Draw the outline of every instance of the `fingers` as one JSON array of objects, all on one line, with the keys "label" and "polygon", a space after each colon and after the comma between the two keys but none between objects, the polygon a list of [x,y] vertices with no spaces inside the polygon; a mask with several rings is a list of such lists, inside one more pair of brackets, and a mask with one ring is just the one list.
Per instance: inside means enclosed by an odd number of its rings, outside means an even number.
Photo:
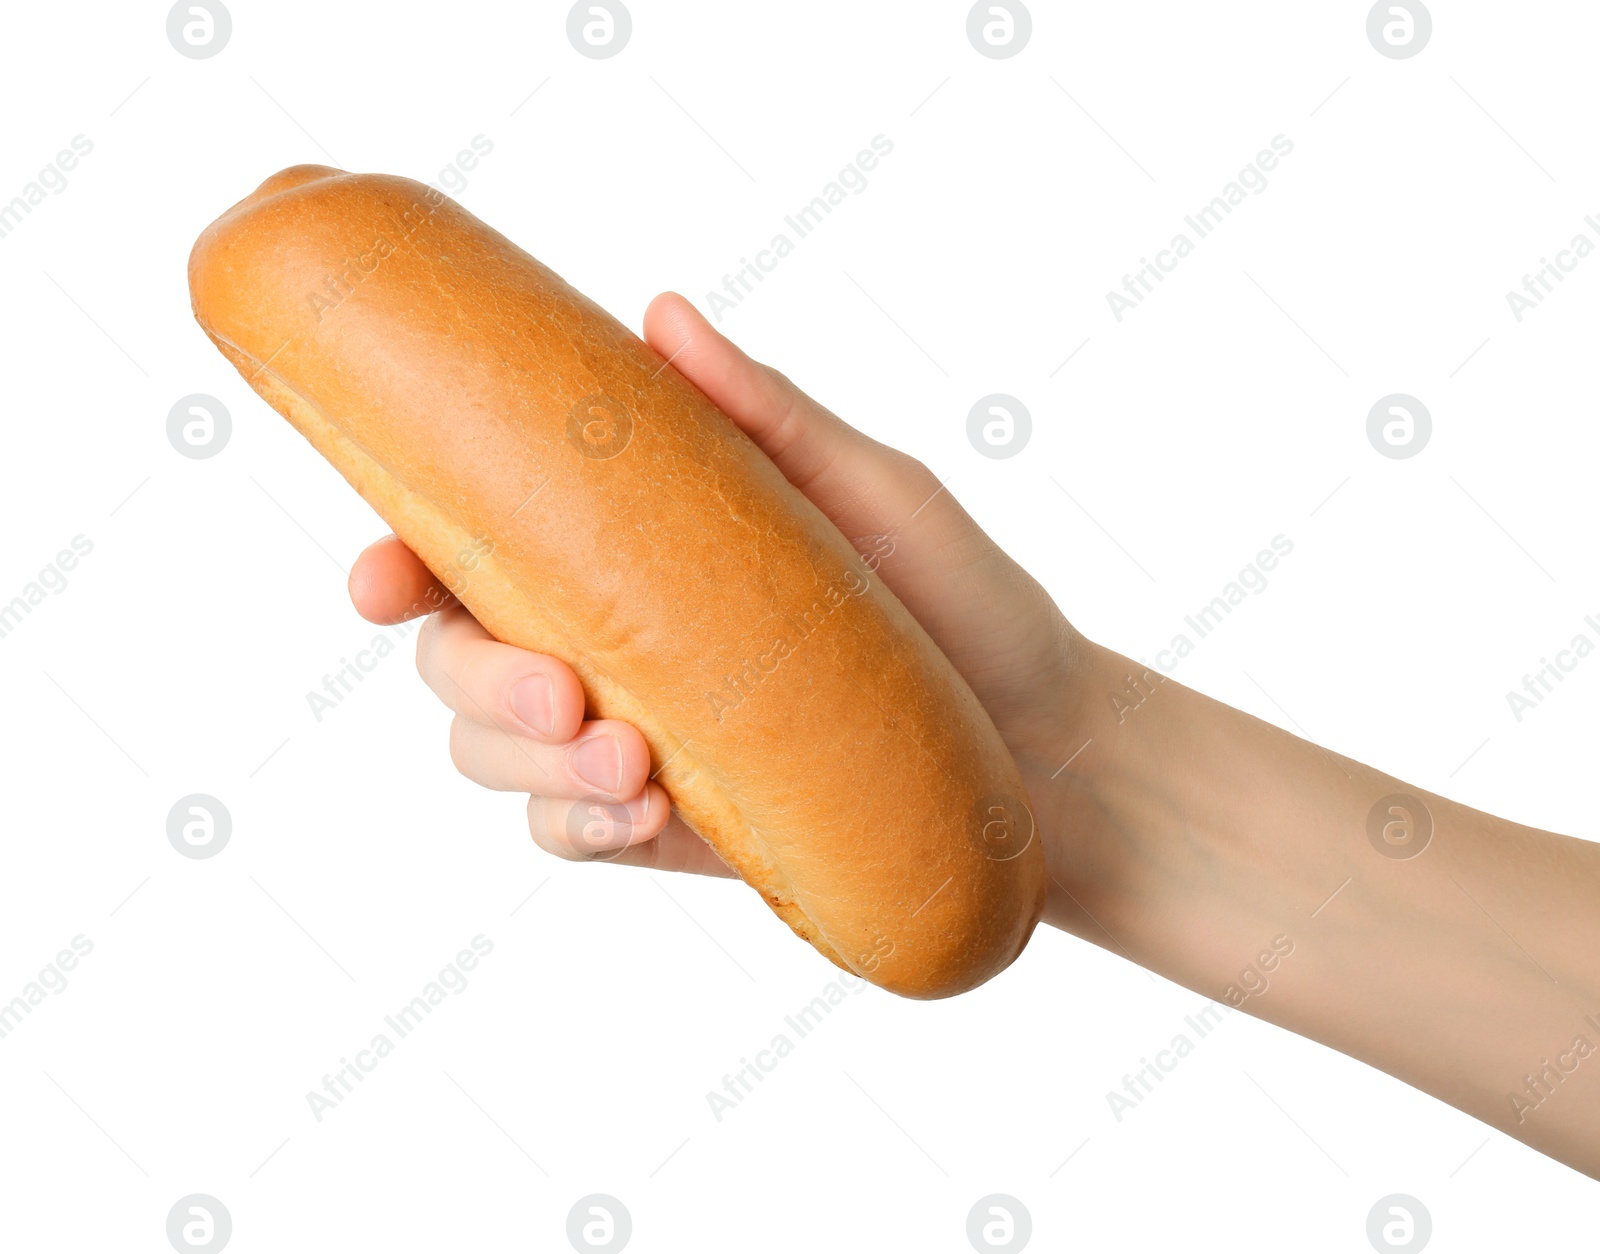
[{"label": "fingers", "polygon": [[428,686],[457,716],[452,725],[450,747],[457,769],[473,781],[497,790],[531,792],[559,798],[588,798],[620,802],[640,795],[650,772],[649,750],[641,734],[630,725],[612,720],[584,721],[585,697],[576,675],[560,660],[497,642],[463,607],[455,606],[429,620],[418,639],[418,669]]},{"label": "fingers", "polygon": [[660,784],[650,783],[637,797],[626,803],[611,803],[590,799],[573,800],[537,795],[531,796],[527,807],[529,830],[536,844],[548,852],[570,860],[614,860],[626,849],[654,840],[671,820],[670,802]]},{"label": "fingers", "polygon": [[528,792],[559,799],[584,799],[617,804],[641,796],[650,773],[649,751],[640,733],[630,725],[610,720],[587,721],[575,738],[563,744],[552,744],[510,733],[460,715],[452,723],[449,746],[454,764],[464,776],[483,786],[500,791]]},{"label": "fingers", "polygon": [[512,735],[550,744],[562,744],[575,738],[585,715],[585,697],[577,676],[560,660],[497,642],[462,606],[454,605],[431,618],[418,634],[417,665],[422,678],[447,707],[464,718]]},{"label": "fingers", "polygon": [[585,697],[576,675],[562,661],[497,642],[462,606],[453,605],[428,620],[418,637],[418,669],[429,686],[456,715],[450,733],[451,758],[463,776],[494,790],[529,792],[529,830],[540,847],[566,859],[614,861],[631,865],[725,876],[731,873],[706,843],[671,813],[670,800],[661,785],[649,781],[651,755],[642,735],[631,725],[614,720],[584,720]]},{"label": "fingers", "polygon": [[[703,839],[667,808],[663,792],[661,808],[652,810],[642,823],[619,807],[587,802],[564,802],[538,797],[530,798],[528,810],[529,829],[537,846],[567,860],[602,861],[657,870],[731,878],[734,874]],[[651,784],[652,793],[659,792],[659,785]]]},{"label": "fingers", "polygon": [[455,601],[414,553],[395,536],[390,535],[374,543],[359,555],[349,574],[348,590],[356,609],[364,618],[381,625],[395,624],[453,605]]}]

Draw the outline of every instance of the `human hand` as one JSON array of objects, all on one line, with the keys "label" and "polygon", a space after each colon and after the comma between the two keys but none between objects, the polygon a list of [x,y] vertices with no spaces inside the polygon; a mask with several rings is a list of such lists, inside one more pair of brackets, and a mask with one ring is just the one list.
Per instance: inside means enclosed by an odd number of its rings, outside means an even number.
[{"label": "human hand", "polygon": [[[724,411],[861,551],[965,678],[994,721],[1024,777],[1051,877],[1044,919],[1180,983],[1376,1065],[1600,1179],[1594,1078],[1563,1083],[1563,1097],[1527,1118],[1565,1073],[1546,1068],[1536,1076],[1506,1082],[1592,1017],[1599,991],[1593,954],[1600,951],[1600,847],[1482,815],[1323,749],[1154,673],[1077,635],[1037,583],[993,544],[924,465],[857,432],[777,373],[742,354],[678,295],[659,296],[646,312],[645,340]],[[586,721],[578,677],[560,661],[496,642],[393,536],[362,553],[351,575],[351,597],[364,616],[386,624],[438,609],[419,637],[418,669],[453,711],[452,756],[464,775],[490,787],[530,792],[529,827],[540,846],[561,856],[727,875],[727,867],[669,808],[640,733],[617,720]],[[1440,852],[1397,863],[1373,853],[1365,823],[1376,799],[1422,797]],[[627,822],[573,822],[574,808],[626,804]],[[1113,698],[1145,684],[1133,716]],[[1472,906],[1480,895],[1495,902],[1491,922]],[[1504,1031],[1469,1031],[1491,1013]],[[1529,976],[1533,951],[1552,986]],[[1274,971],[1270,995],[1257,967]]]},{"label": "human hand", "polygon": [[[645,341],[725,412],[864,554],[872,553],[877,573],[928,631],[984,704],[1021,769],[1048,852],[1064,821],[1050,801],[1064,792],[1052,779],[1071,750],[1070,695],[1085,646],[1041,587],[989,539],[925,465],[853,429],[774,370],[752,360],[718,332],[681,296],[665,293],[650,304],[644,323]],[[461,773],[486,787],[531,793],[527,819],[536,844],[557,855],[728,876],[726,865],[669,808],[663,788],[649,781],[650,753],[637,729],[615,720],[584,721],[584,696],[577,677],[562,661],[497,642],[442,589],[411,551],[392,535],[364,551],[352,570],[349,591],[358,610],[373,622],[394,623],[441,606],[418,637],[418,668],[427,684],[456,715],[451,734],[451,755]],[[600,804],[627,805],[627,822],[590,825],[572,812]],[[575,843],[572,832],[610,830]]]}]

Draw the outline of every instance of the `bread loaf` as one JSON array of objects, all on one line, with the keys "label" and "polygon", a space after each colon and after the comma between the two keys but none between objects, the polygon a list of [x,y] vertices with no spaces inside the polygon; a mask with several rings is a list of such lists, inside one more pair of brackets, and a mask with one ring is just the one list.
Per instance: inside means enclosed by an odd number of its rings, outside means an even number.
[{"label": "bread loaf", "polygon": [[892,536],[859,553],[723,413],[638,338],[529,255],[434,189],[405,179],[302,165],[276,174],[202,233],[188,264],[193,308],[201,327],[250,384],[328,459],[497,639],[564,659],[582,679],[592,716],[625,719],[640,728],[673,806],[795,931],[837,964],[899,994],[935,998],[972,988],[1009,964],[1026,943],[1042,905],[1047,875],[1024,789],[1004,744],[968,686],[874,571]]}]

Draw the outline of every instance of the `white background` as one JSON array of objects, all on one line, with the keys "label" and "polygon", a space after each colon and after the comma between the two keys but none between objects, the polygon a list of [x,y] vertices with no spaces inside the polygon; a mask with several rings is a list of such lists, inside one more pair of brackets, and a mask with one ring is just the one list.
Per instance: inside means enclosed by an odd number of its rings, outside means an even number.
[{"label": "white background", "polygon": [[[190,321],[184,261],[199,230],[273,171],[306,160],[433,179],[479,134],[494,147],[457,196],[632,326],[657,290],[706,296],[879,133],[894,152],[721,326],[862,428],[923,458],[1092,638],[1149,657],[1278,533],[1295,551],[1175,673],[1183,682],[1429,788],[1533,824],[1593,836],[1598,659],[1518,723],[1504,695],[1600,613],[1594,556],[1596,258],[1518,324],[1504,297],[1600,210],[1591,96],[1600,12],[1584,4],[1434,3],[1432,42],[1413,60],[1385,59],[1366,40],[1364,3],[1042,4],[1016,58],[979,57],[961,3],[633,4],[633,40],[615,59],[586,60],[565,39],[566,4],[232,3],[232,42],[212,60],[181,58],[165,38],[163,4],[11,5],[0,82],[0,202],[16,194],[79,133],[94,150],[0,245],[0,341],[8,403],[0,481],[0,601],[10,600],[79,534],[94,550],[0,645],[5,702],[0,1001],[14,996],[80,932],[94,951],[0,1046],[0,1214],[8,1249],[164,1251],[171,1204],[197,1191],[226,1203],[237,1249],[562,1249],[568,1208],[595,1191],[626,1203],[636,1250],[967,1250],[966,1212],[984,1194],[1014,1195],[1033,1215],[1033,1249],[1364,1251],[1371,1204],[1403,1191],[1432,1211],[1437,1251],[1545,1249],[1593,1224],[1594,1184],[1367,1067],[1235,1013],[1121,1123],[1105,1099],[1205,1001],[1093,947],[1043,931],[1011,972],[965,998],[922,1005],[870,990],[852,996],[719,1123],[705,1097],[836,975],[741,886],[554,861],[530,845],[519,797],[481,792],[451,770],[444,712],[413,673],[408,640],[319,724],[305,695],[377,633],[349,608],[342,569],[384,527],[333,471],[248,389]],[[480,932],[495,948],[451,999],[319,1124],[305,1097]],[[1280,133],[1294,153],[1121,324],[1105,296]],[[1035,419],[1032,443],[1009,461],[979,457],[964,435],[968,407],[993,391],[1022,398]],[[1434,436],[1411,460],[1382,458],[1365,438],[1367,409],[1397,391],[1428,405]],[[179,457],[164,431],[174,401],[211,393],[233,412],[232,441],[212,460]],[[226,803],[234,833],[212,860],[179,857],[164,830],[174,801],[200,791]]]}]

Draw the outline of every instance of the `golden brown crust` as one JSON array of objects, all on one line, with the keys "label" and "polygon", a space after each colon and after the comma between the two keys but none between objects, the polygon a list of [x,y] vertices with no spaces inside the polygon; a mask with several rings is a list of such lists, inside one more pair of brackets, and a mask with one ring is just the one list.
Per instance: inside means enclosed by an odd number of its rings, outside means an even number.
[{"label": "golden brown crust", "polygon": [[188,269],[196,319],[247,380],[333,463],[499,640],[559,656],[577,670],[595,714],[637,724],[677,810],[793,929],[838,964],[905,996],[937,997],[969,989],[1004,968],[1025,945],[1044,900],[1045,865],[1014,764],[971,690],[861,556],[716,407],[623,326],[521,250],[434,190],[408,180],[307,166],[281,172],[217,221],[197,241]]}]

